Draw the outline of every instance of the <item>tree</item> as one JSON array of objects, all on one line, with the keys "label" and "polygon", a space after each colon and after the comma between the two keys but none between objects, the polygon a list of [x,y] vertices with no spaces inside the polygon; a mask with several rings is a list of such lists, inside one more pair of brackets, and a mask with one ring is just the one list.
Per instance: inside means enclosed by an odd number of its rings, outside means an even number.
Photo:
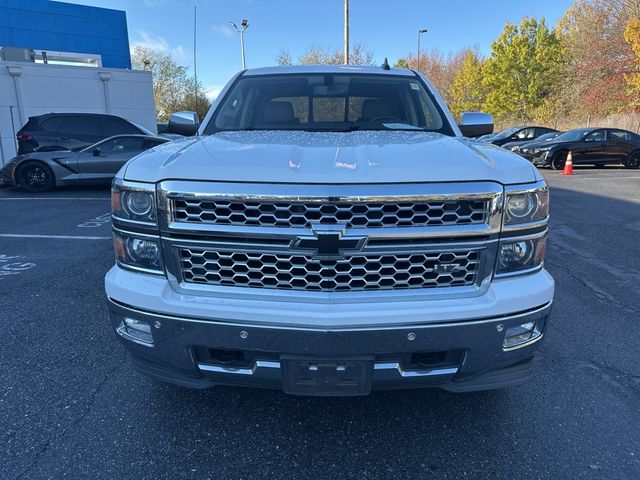
[{"label": "tree", "polygon": [[629,44],[625,42],[624,32],[630,18],[639,16],[639,6],[637,0],[577,0],[567,11],[556,27],[556,34],[560,38],[565,54],[565,64],[563,70],[563,80],[559,86],[557,96],[562,99],[560,115],[592,115],[617,113],[628,109],[629,102],[625,77],[634,71],[633,53]]},{"label": "tree", "polygon": [[[629,21],[625,30],[624,38],[630,45],[635,56],[635,61],[637,65],[640,65],[640,19],[636,18],[629,19]],[[630,88],[630,91],[634,98],[633,101],[635,107],[640,106],[640,73],[636,73],[627,74],[626,80]]]},{"label": "tree", "polygon": [[[343,52],[338,49],[326,49],[312,45],[298,60],[297,64],[343,64]],[[351,50],[349,56],[350,64],[355,65],[374,65],[374,59],[373,53],[360,44],[355,44]],[[293,63],[289,51],[282,49],[276,58],[277,65],[290,65]]]},{"label": "tree", "polygon": [[178,65],[170,55],[141,46],[135,46],[132,52],[132,65],[133,69],[148,70],[152,72],[155,107],[158,121],[166,121],[171,113],[184,110],[197,111],[200,118],[204,118],[210,106],[210,102],[205,93],[203,86],[198,80],[197,84],[194,78],[188,75],[188,68]]},{"label": "tree", "polygon": [[544,19],[538,21],[533,18],[525,17],[519,26],[507,22],[501,35],[492,45],[492,53],[485,67],[483,83],[488,90],[485,108],[499,118],[510,118],[522,121],[530,119],[534,116],[535,111],[544,105],[545,100],[559,80],[563,58],[562,45],[554,33],[549,31]]},{"label": "tree", "polygon": [[291,55],[289,51],[285,49],[282,49],[279,53],[276,58],[276,61],[277,65],[284,66],[289,66],[293,64],[293,61]]},{"label": "tree", "polygon": [[463,112],[470,111],[478,111],[482,109],[486,99],[486,90],[483,84],[483,63],[474,51],[469,51],[465,57],[463,63],[456,76],[449,90],[450,104],[450,108],[453,114],[458,118]]},{"label": "tree", "polygon": [[465,58],[470,49],[465,49],[455,52],[451,52],[446,56],[436,49],[429,51],[421,52],[419,61],[414,54],[411,53],[406,56],[406,63],[411,69],[420,71],[433,83],[436,88],[442,95],[447,103],[450,104],[451,100],[449,93],[450,88],[454,81],[458,72],[462,66]]},{"label": "tree", "polygon": [[395,68],[403,68],[407,69],[410,68],[408,62],[403,58],[399,58],[394,65]]}]

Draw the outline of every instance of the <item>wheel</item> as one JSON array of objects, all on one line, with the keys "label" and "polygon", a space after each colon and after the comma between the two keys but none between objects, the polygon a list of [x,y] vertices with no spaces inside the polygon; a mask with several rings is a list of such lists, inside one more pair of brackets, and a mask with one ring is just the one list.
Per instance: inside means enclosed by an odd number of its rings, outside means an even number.
[{"label": "wheel", "polygon": [[16,173],[16,183],[29,192],[44,192],[52,189],[55,185],[55,178],[53,173],[49,167],[43,163],[38,161],[26,161],[21,165]]},{"label": "wheel", "polygon": [[566,163],[567,153],[565,152],[557,152],[553,157],[551,162],[551,166],[553,170],[560,170],[564,169],[565,161]]},{"label": "wheel", "polygon": [[596,168],[601,169],[605,167],[605,164],[601,163],[596,163],[595,166]]},{"label": "wheel", "polygon": [[640,153],[633,153],[627,160],[625,164],[626,168],[632,169],[636,169],[640,168]]}]

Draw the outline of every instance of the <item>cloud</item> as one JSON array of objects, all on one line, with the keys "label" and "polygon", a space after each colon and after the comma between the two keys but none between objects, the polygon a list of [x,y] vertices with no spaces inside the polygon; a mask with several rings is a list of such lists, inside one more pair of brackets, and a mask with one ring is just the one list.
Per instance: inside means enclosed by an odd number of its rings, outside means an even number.
[{"label": "cloud", "polygon": [[166,54],[171,54],[176,60],[184,60],[188,59],[187,53],[182,45],[178,45],[174,47],[170,46],[166,39],[160,36],[155,36],[143,30],[135,30],[135,40],[131,43],[131,48],[139,46],[160,52]]},{"label": "cloud", "polygon": [[210,85],[206,87],[205,92],[206,95],[210,101],[214,101],[221,92],[224,87],[224,85]]},{"label": "cloud", "polygon": [[224,24],[220,24],[218,25],[214,25],[212,26],[212,30],[218,34],[226,38],[233,38],[235,33],[233,29],[229,26]]}]

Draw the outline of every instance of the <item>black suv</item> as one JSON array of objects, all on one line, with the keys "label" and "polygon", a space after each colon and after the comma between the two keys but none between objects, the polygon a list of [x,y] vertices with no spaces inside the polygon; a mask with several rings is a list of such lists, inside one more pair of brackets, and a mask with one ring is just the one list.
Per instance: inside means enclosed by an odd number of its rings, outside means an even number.
[{"label": "black suv", "polygon": [[50,113],[37,116],[30,117],[28,121],[17,133],[18,146],[18,153],[23,154],[35,151],[42,151],[68,149],[90,145],[111,136],[125,134],[134,134],[153,135],[151,132],[124,119],[113,115],[81,113]]}]

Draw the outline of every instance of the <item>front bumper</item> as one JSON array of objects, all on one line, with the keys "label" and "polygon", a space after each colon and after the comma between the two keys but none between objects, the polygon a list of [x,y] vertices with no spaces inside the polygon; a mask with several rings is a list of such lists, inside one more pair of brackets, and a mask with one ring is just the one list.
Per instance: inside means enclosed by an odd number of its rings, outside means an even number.
[{"label": "front bumper", "polygon": [[547,152],[543,152],[535,156],[532,156],[531,161],[536,167],[543,167],[550,166],[550,157]]},{"label": "front bumper", "polygon": [[16,184],[13,180],[13,169],[9,166],[5,166],[0,169],[0,188],[5,187],[12,186]]},{"label": "front bumper", "polygon": [[[193,388],[205,388],[218,384],[282,388],[281,359],[286,357],[343,359],[367,357],[373,362],[371,389],[438,387],[457,392],[498,388],[522,383],[532,376],[532,355],[544,336],[553,296],[553,279],[544,271],[526,276],[494,281],[488,292],[474,299],[431,300],[382,304],[303,306],[293,303],[272,305],[272,309],[280,309],[282,320],[280,324],[262,301],[260,318],[251,316],[250,301],[239,301],[233,311],[240,314],[241,318],[228,316],[230,299],[187,297],[165,289],[157,294],[155,307],[147,303],[155,285],[167,279],[137,274],[114,267],[106,279],[112,325],[116,330],[127,316],[151,325],[152,345],[137,343],[125,335],[117,335],[131,353],[133,366],[143,373],[161,380]],[[508,328],[534,321],[542,335],[514,349],[503,349],[504,333]],[[319,311],[324,311],[327,322],[295,323],[288,321],[292,316],[319,320]],[[133,303],[126,290],[136,291],[139,301]],[[176,312],[174,300],[181,302],[181,313]],[[146,288],[135,287],[136,281],[146,283]],[[220,352],[232,355],[221,361]]]}]

